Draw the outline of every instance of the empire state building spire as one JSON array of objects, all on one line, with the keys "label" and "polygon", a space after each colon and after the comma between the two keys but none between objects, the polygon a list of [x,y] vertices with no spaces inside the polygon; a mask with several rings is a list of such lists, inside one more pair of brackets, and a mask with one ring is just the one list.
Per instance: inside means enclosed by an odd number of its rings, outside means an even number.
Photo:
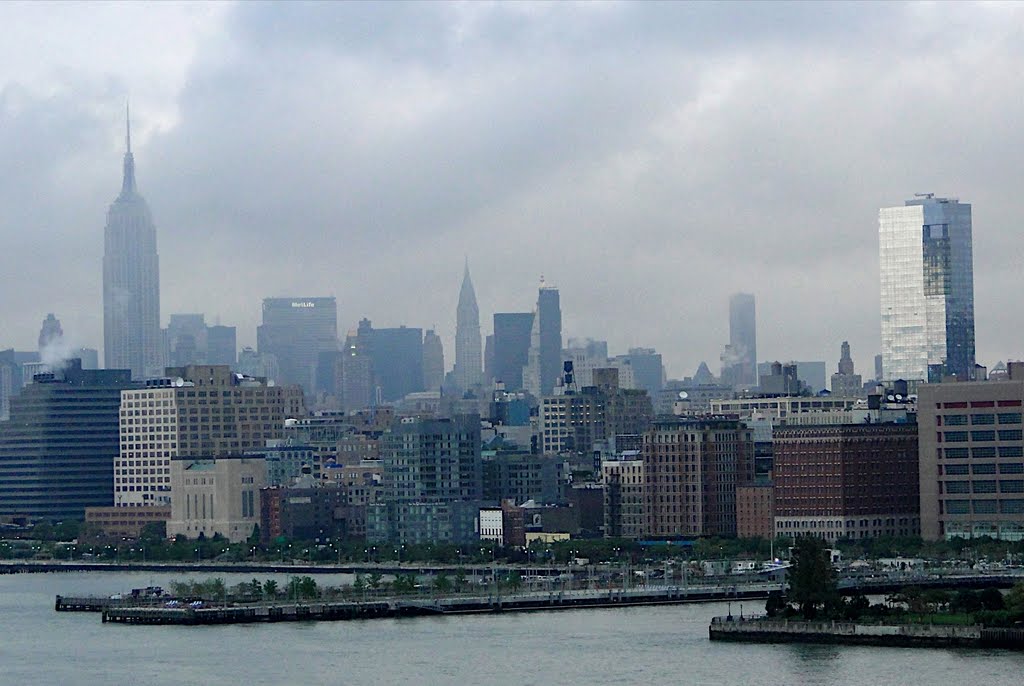
[{"label": "empire state building spire", "polygon": [[136,192],[134,159],[131,148],[130,106],[126,103],[126,151],[124,155],[123,168],[122,196],[132,194]]},{"label": "empire state building spire", "polygon": [[453,373],[455,383],[463,390],[467,390],[482,382],[482,356],[479,311],[469,270],[467,258],[457,311],[456,346],[455,365]]}]

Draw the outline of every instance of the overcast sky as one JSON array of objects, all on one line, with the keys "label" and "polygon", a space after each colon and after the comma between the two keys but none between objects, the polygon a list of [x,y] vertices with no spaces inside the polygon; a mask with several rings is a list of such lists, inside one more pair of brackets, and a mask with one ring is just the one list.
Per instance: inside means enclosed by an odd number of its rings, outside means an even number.
[{"label": "overcast sky", "polygon": [[837,360],[841,340],[850,340],[858,370],[870,376],[879,344],[877,210],[927,190],[973,203],[978,361],[1023,357],[1021,171],[1024,166],[1024,4],[913,4],[393,3],[263,4],[0,4],[0,275],[0,348],[34,349],[41,321],[53,311],[76,344],[101,348],[103,229],[106,209],[120,189],[124,102],[131,96],[137,179],[158,224],[163,324],[173,312],[200,312],[238,328],[240,345],[254,344],[262,297],[336,295],[342,335],[366,315],[378,326],[437,326],[452,364],[456,305],[465,255],[470,261],[485,334],[495,311],[531,311],[541,273],[561,290],[564,335],[606,338],[613,353],[635,345],[658,348],[672,377],[690,375],[702,359],[717,373],[721,347],[728,337],[727,296],[741,290],[757,294],[759,359]]}]

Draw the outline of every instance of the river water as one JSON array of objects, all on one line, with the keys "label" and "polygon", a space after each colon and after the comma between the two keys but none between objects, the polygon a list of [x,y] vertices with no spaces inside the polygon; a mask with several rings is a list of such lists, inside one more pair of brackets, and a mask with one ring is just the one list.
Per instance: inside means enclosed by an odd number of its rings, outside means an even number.
[{"label": "river water", "polygon": [[[52,609],[55,595],[109,594],[147,585],[164,585],[189,575],[90,572],[86,573],[0,575],[0,685],[220,684],[473,684],[520,685],[589,684],[595,686],[624,684],[921,685],[1024,685],[1024,653],[963,650],[711,643],[706,636],[710,616],[727,613],[726,604],[714,604],[380,620],[189,627],[103,625],[98,614],[57,613]],[[320,585],[345,583],[351,577],[315,577]],[[220,574],[230,586],[253,576]],[[743,611],[761,612],[764,603],[746,603]]]}]

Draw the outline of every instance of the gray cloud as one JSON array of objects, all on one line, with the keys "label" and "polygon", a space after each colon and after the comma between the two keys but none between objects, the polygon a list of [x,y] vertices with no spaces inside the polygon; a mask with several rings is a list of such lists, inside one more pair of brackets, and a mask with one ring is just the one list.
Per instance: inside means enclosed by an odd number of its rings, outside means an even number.
[{"label": "gray cloud", "polygon": [[[878,348],[877,209],[921,190],[956,195],[975,204],[975,256],[979,359],[1019,357],[1023,315],[1012,296],[1019,290],[1015,183],[1021,156],[1021,10],[1014,6],[863,4],[496,4],[244,3],[199,39],[174,99],[174,122],[154,128],[137,146],[138,179],[159,226],[164,312],[203,311],[239,326],[241,342],[253,342],[261,297],[286,293],[337,295],[343,329],[367,315],[380,324],[438,325],[450,347],[463,255],[470,257],[482,313],[531,309],[540,273],[561,287],[566,334],[608,338],[613,349],[649,344],[663,352],[673,375],[689,374],[703,358],[714,368],[727,332],[727,295],[739,289],[758,294],[760,358],[836,359],[840,340],[849,339],[863,372]],[[59,97],[41,97],[11,81],[0,90],[0,168],[1,236],[17,250],[0,258],[10,295],[0,306],[11,345],[31,346],[44,313],[55,310],[82,340],[101,340],[99,290],[103,213],[118,187],[117,112],[126,83],[113,69],[106,78],[69,78]]]}]

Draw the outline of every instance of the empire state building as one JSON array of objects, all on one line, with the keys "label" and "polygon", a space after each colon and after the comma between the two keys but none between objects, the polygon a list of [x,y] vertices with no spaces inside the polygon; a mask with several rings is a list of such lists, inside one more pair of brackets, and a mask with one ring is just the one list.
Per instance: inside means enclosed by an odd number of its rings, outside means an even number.
[{"label": "empire state building", "polygon": [[124,156],[122,190],[108,210],[105,232],[105,245],[103,266],[104,312],[104,345],[105,365],[106,369],[130,369],[134,379],[163,374],[163,364],[160,326],[159,269],[155,229],[147,203],[136,189],[134,158],[131,150],[130,121],[126,121],[126,151]]}]

